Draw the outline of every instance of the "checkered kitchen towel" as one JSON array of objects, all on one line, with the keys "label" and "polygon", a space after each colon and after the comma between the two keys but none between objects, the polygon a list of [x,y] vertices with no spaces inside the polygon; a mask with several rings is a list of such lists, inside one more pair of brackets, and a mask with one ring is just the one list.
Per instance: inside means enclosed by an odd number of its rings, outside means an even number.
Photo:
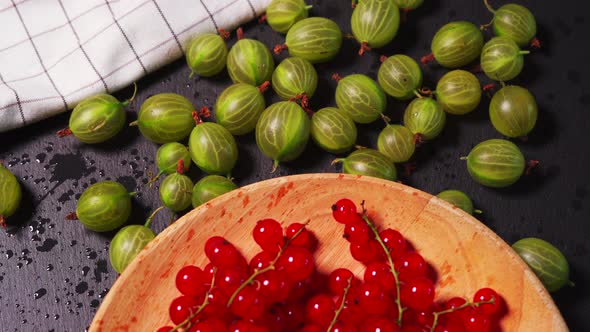
[{"label": "checkered kitchen towel", "polygon": [[220,28],[228,30],[255,18],[263,12],[270,0],[0,0],[0,132],[19,127],[38,121],[72,108],[84,97],[102,92],[110,93],[127,86],[141,77],[178,58],[183,55],[183,47],[191,37],[200,32],[213,32]]}]

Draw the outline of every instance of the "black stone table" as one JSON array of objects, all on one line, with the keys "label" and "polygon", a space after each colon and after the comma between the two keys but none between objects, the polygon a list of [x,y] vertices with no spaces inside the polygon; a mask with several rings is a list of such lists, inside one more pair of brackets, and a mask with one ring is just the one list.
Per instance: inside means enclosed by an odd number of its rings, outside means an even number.
[{"label": "black stone table", "polygon": [[[485,139],[501,137],[489,123],[487,111],[489,97],[484,97],[478,110],[466,116],[449,116],[445,130],[439,138],[420,147],[415,157],[418,168],[411,176],[401,175],[402,182],[434,194],[449,187],[466,191],[484,213],[478,218],[510,244],[523,237],[535,236],[548,240],[561,249],[570,261],[575,288],[560,291],[553,296],[573,332],[590,330],[590,285],[590,178],[587,171],[590,159],[587,141],[590,130],[590,90],[585,78],[589,76],[587,40],[590,22],[588,1],[520,1],[536,15],[542,48],[526,57],[524,72],[514,83],[528,87],[536,97],[540,110],[538,124],[527,142],[517,142],[527,158],[540,160],[540,167],[512,187],[500,190],[485,188],[472,181],[459,157],[466,155],[472,146]],[[59,139],[55,132],[67,125],[68,113],[28,127],[0,135],[0,157],[20,181],[24,191],[23,203],[18,214],[9,220],[9,229],[0,235],[0,331],[82,331],[88,326],[102,300],[117,277],[108,260],[108,245],[114,233],[98,234],[85,230],[78,222],[64,220],[67,213],[74,211],[77,197],[92,183],[109,179],[118,181],[139,194],[134,198],[132,223],[142,223],[152,210],[160,205],[157,190],[145,186],[150,173],[155,171],[154,159],[157,146],[139,135],[137,128],[127,128],[111,142],[93,146],[81,144],[72,137]],[[478,24],[488,22],[491,17],[480,0],[426,0],[423,8],[409,14],[396,39],[387,47],[358,58],[356,41],[346,39],[337,61],[317,66],[320,76],[319,91],[310,103],[314,109],[334,104],[335,83],[329,78],[334,71],[344,75],[357,72],[376,78],[380,54],[406,53],[416,59],[428,53],[430,40],[438,27],[451,20],[469,20]],[[139,81],[139,92],[135,102],[128,109],[128,121],[134,120],[139,106],[148,96],[162,92],[174,92],[186,96],[197,106],[214,106],[216,96],[231,82],[226,74],[213,79],[189,78],[189,70],[182,59]],[[272,162],[258,151],[252,134],[238,139],[240,159],[233,175],[240,186],[269,178],[302,173],[339,171],[329,164],[335,156],[323,152],[311,143],[298,161],[282,165],[275,173],[271,173]],[[311,14],[329,17],[337,21],[345,33],[350,31],[351,8],[349,0],[331,1],[314,0]],[[245,26],[245,36],[260,39],[270,48],[284,39],[267,26],[253,22]],[[384,124],[378,120],[375,124],[359,126],[359,145],[375,146],[377,134]],[[432,87],[446,70],[432,64],[425,71],[425,85]],[[389,99],[388,114],[395,123],[400,121],[406,103]],[[152,227],[159,232],[171,221],[171,215],[163,213],[156,217]],[[115,94],[120,100],[131,96],[132,87]],[[193,167],[190,173],[195,181],[204,175]],[[269,102],[278,100],[272,93],[267,93]],[[483,85],[490,81],[480,74]],[[493,0],[496,7],[502,2]]]}]

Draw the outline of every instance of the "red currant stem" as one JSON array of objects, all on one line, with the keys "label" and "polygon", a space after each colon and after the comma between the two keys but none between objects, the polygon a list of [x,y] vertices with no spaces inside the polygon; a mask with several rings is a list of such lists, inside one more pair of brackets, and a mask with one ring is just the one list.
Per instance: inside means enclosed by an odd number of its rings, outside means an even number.
[{"label": "red currant stem", "polygon": [[346,300],[347,295],[352,285],[353,276],[352,278],[352,276],[348,278],[348,283],[345,289],[343,294],[341,303],[339,307],[335,312],[335,315],[327,330],[327,332],[331,332],[334,326],[337,322],[341,313],[343,310],[345,306]]},{"label": "red currant stem", "polygon": [[191,323],[192,319],[202,312],[204,309],[209,303],[209,297],[215,285],[215,281],[217,270],[216,266],[213,271],[212,280],[211,279],[211,284],[205,295],[205,297],[202,303],[199,307],[196,312],[192,313],[186,320],[181,323],[177,325],[171,330],[169,332],[179,331],[179,329],[184,328],[187,324],[186,328],[187,330],[191,327]]},{"label": "red currant stem", "polygon": [[284,246],[280,248],[275,258],[271,261],[267,267],[254,271],[250,277],[236,289],[229,299],[227,303],[227,307],[229,308],[233,302],[238,293],[248,285],[254,282],[255,278],[259,275],[271,270],[275,270],[275,265],[282,255],[284,251],[289,245],[299,234],[305,230],[305,226],[310,222],[308,221],[292,237],[286,241]]},{"label": "red currant stem", "polygon": [[149,228],[152,220],[158,212],[164,209],[165,207],[166,206],[161,206],[152,212],[152,213],[146,220],[146,221],[144,225],[147,228]]},{"label": "red currant stem", "polygon": [[400,328],[402,325],[402,317],[404,309],[401,304],[400,295],[400,283],[398,273],[395,269],[393,259],[389,250],[383,241],[376,226],[367,216],[363,201],[361,204],[362,210],[362,217],[374,234],[376,239],[381,246],[385,253],[389,263],[390,269],[393,275],[395,280],[396,294],[395,302],[397,306],[398,310],[397,324]]},{"label": "red currant stem", "polygon": [[491,13],[495,14],[495,11],[491,5],[489,4],[488,0],[483,0],[484,4],[486,7]]},{"label": "red currant stem", "polygon": [[136,96],[136,94],[138,90],[137,84],[134,81],[134,91],[131,97],[131,98],[128,99],[120,103],[124,107],[132,103]]},{"label": "red currant stem", "polygon": [[492,299],[484,301],[474,302],[467,302],[459,306],[445,310],[437,312],[433,312],[433,315],[434,319],[432,325],[430,329],[430,332],[434,332],[436,327],[437,327],[438,321],[439,316],[442,315],[452,313],[459,310],[472,306],[478,307],[483,304],[493,304],[495,303],[495,299],[493,297]]}]

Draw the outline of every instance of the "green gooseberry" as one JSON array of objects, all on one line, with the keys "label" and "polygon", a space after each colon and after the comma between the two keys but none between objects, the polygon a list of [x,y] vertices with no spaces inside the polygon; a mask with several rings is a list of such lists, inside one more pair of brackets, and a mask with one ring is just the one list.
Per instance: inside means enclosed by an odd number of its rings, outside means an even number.
[{"label": "green gooseberry", "polygon": [[342,33],[338,25],[333,21],[329,19],[321,17],[312,17],[301,20],[293,25],[286,35],[286,41],[284,45],[279,45],[275,47],[274,52],[278,54],[284,49],[288,49],[291,56],[305,59],[312,63],[320,63],[329,61],[336,57],[340,50],[342,43]]},{"label": "green gooseberry", "polygon": [[129,125],[138,127],[143,136],[154,142],[162,144],[169,142],[177,142],[187,137],[195,126],[195,122],[193,117],[194,107],[188,99],[180,95],[173,93],[161,93],[149,97],[142,105],[139,112],[138,119]]},{"label": "green gooseberry", "polygon": [[481,210],[474,209],[472,200],[464,192],[457,190],[445,190],[436,195],[439,198],[461,209],[471,215],[475,213],[481,213]]},{"label": "green gooseberry", "polygon": [[525,47],[535,36],[537,32],[537,27],[535,18],[531,12],[526,7],[512,3],[501,6],[499,9],[495,10],[488,4],[486,0],[485,3],[487,7],[494,15],[492,23],[494,31],[497,36],[507,37],[515,41],[519,47]]},{"label": "green gooseberry", "polygon": [[482,92],[479,80],[470,72],[463,70],[454,70],[447,73],[438,81],[436,89],[436,98],[446,112],[451,114],[460,115],[468,113],[476,109],[480,103]]},{"label": "green gooseberry", "polygon": [[266,105],[264,97],[262,93],[266,88],[267,84],[263,84],[258,88],[252,85],[243,83],[236,83],[225,89],[219,96],[216,102],[215,109],[216,119],[218,123],[234,135],[241,135],[246,134],[254,130],[257,122]]},{"label": "green gooseberry", "polygon": [[338,81],[338,85],[336,89],[336,103],[339,109],[346,113],[357,123],[370,123],[381,117],[386,107],[386,97],[384,92],[378,84],[374,80],[363,74],[353,74],[342,78],[335,76]]},{"label": "green gooseberry", "polygon": [[294,57],[290,57],[282,61],[276,68],[272,76],[272,86],[275,92],[282,98],[287,100],[292,99],[301,99],[303,104],[307,103],[307,98],[311,98],[314,94],[317,88],[318,82],[318,76],[316,71],[312,64],[309,61],[302,58]]},{"label": "green gooseberry", "polygon": [[326,151],[337,154],[347,151],[353,147],[357,138],[357,129],[355,123],[347,114],[336,108],[332,107],[326,107],[314,113],[311,119],[311,137],[317,145]]},{"label": "green gooseberry", "polygon": [[152,218],[165,207],[160,207],[153,212],[144,225],[131,225],[124,227],[117,232],[110,243],[109,250],[109,254],[110,262],[115,271],[122,274],[125,269],[133,260],[146,246],[150,242],[156,237],[155,233],[149,228]]},{"label": "green gooseberry", "polygon": [[457,68],[468,64],[478,58],[481,53],[484,41],[482,31],[472,23],[465,21],[455,21],[447,24],[440,28],[436,33],[431,44],[431,48],[434,58],[441,66],[449,68]]},{"label": "green gooseberry", "polygon": [[211,122],[202,122],[195,127],[192,132],[189,139],[189,150],[193,161],[200,169],[209,174],[229,176],[237,161],[238,157],[238,150],[236,140],[229,131],[219,124]]},{"label": "green gooseberry", "polygon": [[236,184],[229,179],[218,175],[210,175],[203,178],[197,182],[194,186],[192,190],[192,206],[195,208],[215,198],[231,191],[238,188]]},{"label": "green gooseberry", "polygon": [[538,108],[535,99],[528,90],[519,86],[505,86],[494,94],[490,103],[489,110],[490,119],[494,127],[502,134],[509,137],[523,137],[529,134],[534,127],[536,123],[538,112]]},{"label": "green gooseberry", "polygon": [[203,33],[190,40],[186,47],[186,60],[192,71],[191,75],[196,74],[203,77],[211,77],[221,72],[226,66],[228,51],[225,41],[220,35],[212,33]]},{"label": "green gooseberry", "polygon": [[395,181],[397,178],[397,172],[395,167],[391,161],[383,154],[376,150],[368,148],[362,148],[353,152],[345,158],[335,159],[331,164],[342,163],[342,173],[351,174],[375,177]]},{"label": "green gooseberry", "polygon": [[476,145],[471,151],[467,157],[461,158],[467,160],[467,169],[472,178],[477,182],[485,186],[499,188],[510,186],[518,180],[522,175],[525,169],[525,160],[519,148],[512,142],[502,139],[490,139]]},{"label": "green gooseberry", "polygon": [[124,186],[117,182],[111,181],[102,181],[92,185],[85,190],[77,202],[76,215],[77,219],[87,228],[93,231],[100,232],[111,231],[118,228],[126,222],[131,213],[131,198],[136,193],[129,193]]},{"label": "green gooseberry", "polygon": [[22,191],[19,182],[12,172],[10,172],[0,161],[0,226],[5,226],[5,219],[13,215],[19,207],[22,197]]},{"label": "green gooseberry", "polygon": [[181,173],[176,172],[167,176],[162,182],[159,189],[160,198],[166,208],[174,212],[180,212],[187,209],[191,205],[192,189],[194,185],[192,180],[187,176]]},{"label": "green gooseberry", "polygon": [[391,0],[363,0],[358,3],[353,11],[351,19],[351,24],[352,32],[357,41],[362,44],[358,55],[363,55],[365,51],[375,48],[379,48],[384,46],[391,42],[396,35],[400,24],[400,14],[398,6]]},{"label": "green gooseberry", "polygon": [[423,79],[422,71],[416,61],[405,55],[399,54],[387,58],[381,65],[378,72],[378,80],[379,84],[388,95],[400,100],[406,100],[415,96],[415,92],[422,85]]},{"label": "green gooseberry", "polygon": [[481,67],[485,74],[490,78],[497,81],[507,81],[512,79],[519,75],[522,70],[524,63],[524,55],[531,53],[528,51],[521,50],[517,44],[511,39],[507,37],[494,37],[485,44],[482,50],[481,59]]},{"label": "green gooseberry", "polygon": [[299,21],[308,17],[308,11],[313,7],[308,5],[302,0],[273,0],[268,6],[266,10],[266,19],[272,29],[280,33],[286,34],[293,25]]},{"label": "green gooseberry", "polygon": [[550,243],[544,240],[536,238],[524,238],[514,243],[512,247],[516,252],[533,271],[545,287],[550,292],[554,292],[567,285],[574,286],[574,283],[569,280],[570,269],[566,258],[557,248]]},{"label": "green gooseberry", "polygon": [[404,124],[415,136],[415,140],[430,140],[438,136],[444,128],[446,120],[446,116],[441,104],[432,98],[423,97],[414,99],[406,108],[403,118]]},{"label": "green gooseberry", "polygon": [[58,137],[63,137],[72,134],[81,141],[88,144],[92,144],[101,143],[110,139],[119,133],[125,124],[126,116],[124,109],[135,97],[137,90],[137,85],[135,85],[133,96],[128,100],[121,102],[111,95],[103,93],[88,97],[80,101],[73,110],[69,120],[69,128],[58,132]]},{"label": "green gooseberry", "polygon": [[409,10],[413,10],[421,6],[424,0],[393,0],[393,1],[400,9]]},{"label": "green gooseberry", "polygon": [[163,145],[157,150],[156,157],[156,163],[161,174],[171,174],[176,172],[177,170],[179,160],[183,160],[183,167],[185,172],[189,170],[191,162],[191,159],[189,151],[187,147],[177,142],[171,142]]},{"label": "green gooseberry", "polygon": [[282,101],[274,104],[268,107],[262,114],[257,124],[255,132],[256,142],[260,150],[274,161],[273,172],[277,167],[280,162],[293,160],[300,156],[305,149],[310,135],[310,119],[304,110],[297,103],[286,101]]},{"label": "green gooseberry", "polygon": [[259,86],[265,82],[270,80],[275,67],[274,61],[270,52],[266,46],[258,40],[248,39],[240,39],[230,50],[227,59],[227,67],[230,77],[234,83],[245,83],[255,86]]},{"label": "green gooseberry", "polygon": [[377,150],[390,159],[394,163],[402,163],[408,161],[413,156],[415,149],[414,134],[407,128],[401,125],[395,125],[388,124],[379,134],[377,142]]}]

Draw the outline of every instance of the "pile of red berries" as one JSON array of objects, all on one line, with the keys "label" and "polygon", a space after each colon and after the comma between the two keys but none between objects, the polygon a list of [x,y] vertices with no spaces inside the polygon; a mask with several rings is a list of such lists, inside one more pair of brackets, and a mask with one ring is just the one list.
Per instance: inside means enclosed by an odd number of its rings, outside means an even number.
[{"label": "pile of red berries", "polygon": [[376,225],[366,216],[364,209],[358,214],[356,205],[348,199],[341,199],[332,206],[334,219],[345,225],[343,237],[350,242],[351,256],[366,265],[362,282],[348,269],[338,268],[326,276],[316,272],[313,251],[316,244],[315,238],[304,224],[294,223],[284,229],[275,219],[265,219],[258,221],[253,231],[253,239],[262,249],[248,263],[235,246],[222,237],[212,237],[205,243],[205,253],[210,262],[204,269],[194,266],[184,266],[176,275],[176,288],[183,294],[173,300],[169,309],[170,319],[175,326],[160,327],[157,332],[183,331],[194,332],[225,331],[236,332],[420,332],[483,332],[495,330],[504,310],[501,298],[494,290],[487,288],[478,290],[471,301],[458,297],[435,302],[435,285],[429,274],[430,268],[422,256],[413,250],[398,231],[389,228],[378,232]]}]

